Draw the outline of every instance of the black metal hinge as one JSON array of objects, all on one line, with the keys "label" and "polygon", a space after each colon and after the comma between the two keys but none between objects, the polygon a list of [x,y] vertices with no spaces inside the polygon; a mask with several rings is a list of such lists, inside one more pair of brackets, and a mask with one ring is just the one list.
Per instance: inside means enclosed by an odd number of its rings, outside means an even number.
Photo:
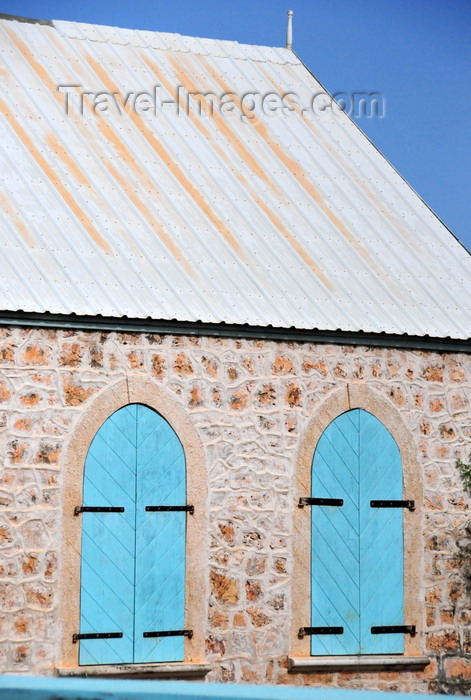
[{"label": "black metal hinge", "polygon": [[411,512],[415,510],[415,500],[371,500],[369,506],[379,508],[408,508]]},{"label": "black metal hinge", "polygon": [[375,626],[371,627],[371,634],[384,634],[395,633],[410,634],[413,638],[416,634],[416,625],[395,625],[391,626]]},{"label": "black metal hinge", "polygon": [[317,635],[328,635],[332,634],[337,635],[343,634],[344,628],[340,626],[336,627],[303,627],[299,628],[298,634],[298,638],[302,639],[304,636]]},{"label": "black metal hinge", "polygon": [[123,507],[110,507],[106,506],[102,507],[88,506],[76,506],[74,510],[74,515],[77,516],[81,513],[90,512],[101,512],[105,513],[116,512],[124,512],[125,508]]},{"label": "black metal hinge", "polygon": [[343,499],[327,498],[319,498],[305,497],[301,497],[298,503],[298,507],[302,508],[305,506],[342,506],[344,502]]},{"label": "black metal hinge", "polygon": [[194,505],[186,505],[184,506],[145,506],[145,510],[149,512],[174,511],[186,511],[190,513],[190,514],[194,514]]},{"label": "black metal hinge", "polygon": [[124,637],[122,632],[113,632],[111,633],[93,633],[73,634],[72,640],[74,644],[81,640],[92,640],[101,639],[120,638]]},{"label": "black metal hinge", "polygon": [[172,630],[170,631],[158,631],[144,632],[142,637],[149,638],[161,637],[180,636],[187,636],[190,640],[193,636],[193,630]]}]

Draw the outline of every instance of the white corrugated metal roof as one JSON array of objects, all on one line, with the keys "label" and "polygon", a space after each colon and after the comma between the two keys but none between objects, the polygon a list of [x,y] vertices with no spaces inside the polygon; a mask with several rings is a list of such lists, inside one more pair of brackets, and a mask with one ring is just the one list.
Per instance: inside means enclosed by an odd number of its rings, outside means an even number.
[{"label": "white corrugated metal roof", "polygon": [[[57,21],[49,25],[4,20],[0,22],[0,227],[0,310],[238,324],[284,328],[357,331],[466,339],[471,337],[471,257],[347,116],[325,112],[279,111],[269,115],[256,108],[254,119],[240,118],[240,101],[246,93],[296,94],[298,103],[308,105],[321,86],[292,52],[283,49],[240,45],[236,43]],[[122,106],[127,95],[147,92],[158,104],[147,111]],[[89,97],[84,97],[84,113],[79,108],[81,93],[101,94],[101,106],[113,92],[122,105],[93,111]],[[215,115],[197,114],[197,99],[189,93],[214,94]],[[219,109],[222,93],[233,93],[234,114]],[[68,115],[65,110],[65,86],[70,86]]]}]

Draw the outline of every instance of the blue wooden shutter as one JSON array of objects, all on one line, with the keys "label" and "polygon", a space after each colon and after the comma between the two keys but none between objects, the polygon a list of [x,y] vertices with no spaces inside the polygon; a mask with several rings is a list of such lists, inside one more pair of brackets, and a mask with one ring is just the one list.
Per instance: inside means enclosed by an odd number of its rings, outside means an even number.
[{"label": "blue wooden shutter", "polygon": [[317,627],[327,627],[344,626],[343,635],[317,635],[311,637],[311,654],[358,654],[360,633],[359,624],[360,608],[359,585],[359,527],[358,504],[359,483],[358,438],[358,416],[350,412],[342,415],[328,426],[320,438],[313,461],[312,478],[312,496],[344,499],[344,506],[312,506],[312,558],[311,562],[312,580],[312,612],[311,625]]},{"label": "blue wooden shutter", "polygon": [[186,490],[184,453],[181,444],[171,426],[158,414],[145,406],[133,404],[114,413],[101,427],[93,441],[86,459],[84,481],[84,506],[125,506],[124,513],[83,513],[80,633],[122,632],[122,639],[81,640],[80,645],[79,664],[139,663],[157,661],[183,660],[183,637],[143,638],[143,632],[183,629],[184,611],[186,512],[145,512],[145,505],[184,505]]},{"label": "blue wooden shutter", "polygon": [[327,427],[320,439],[313,459],[312,476],[312,497],[343,498],[344,506],[312,506],[311,596],[312,600],[311,625],[315,627],[344,627],[343,635],[316,635],[311,637],[311,654],[402,653],[403,649],[403,635],[392,634],[372,635],[370,629],[374,626],[403,624],[403,551],[401,510],[371,508],[370,499],[402,499],[402,466],[397,446],[389,431],[373,416],[359,408],[341,415]]},{"label": "blue wooden shutter", "polygon": [[134,635],[134,577],[135,555],[135,494],[136,472],[136,406],[128,406],[113,414],[102,426],[95,436],[86,458],[84,478],[83,506],[116,506],[125,508],[124,513],[83,513],[82,541],[81,588],[80,608],[81,612],[80,633],[123,633],[122,639],[81,640],[80,645],[79,664],[109,664],[131,662],[133,657]]},{"label": "blue wooden shutter", "polygon": [[138,461],[136,527],[136,575],[135,662],[178,661],[184,659],[184,637],[143,638],[143,632],[178,630],[184,629],[185,583],[185,554],[186,512],[146,512],[144,507],[154,505],[177,506],[186,505],[185,459],[182,446],[177,436],[169,424],[154,412],[143,406],[138,406]]},{"label": "blue wooden shutter", "polygon": [[404,634],[371,635],[371,626],[404,625],[403,596],[403,533],[402,529],[403,511],[399,508],[371,508],[370,500],[402,500],[402,465],[398,446],[389,432],[378,419],[364,411],[358,411],[360,418],[359,436],[360,474],[360,562],[361,653],[404,653]]}]

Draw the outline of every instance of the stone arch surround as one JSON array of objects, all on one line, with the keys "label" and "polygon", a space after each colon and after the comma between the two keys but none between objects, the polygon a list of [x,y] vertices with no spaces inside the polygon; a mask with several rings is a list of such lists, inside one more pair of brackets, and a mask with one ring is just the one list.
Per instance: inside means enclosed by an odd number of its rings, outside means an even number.
[{"label": "stone arch surround", "polygon": [[[414,638],[405,634],[405,656],[417,656],[423,654],[423,611],[420,596],[420,584],[422,577],[422,542],[419,534],[422,530],[422,512],[423,488],[421,471],[417,458],[415,440],[393,404],[378,393],[364,384],[349,383],[332,394],[314,411],[301,439],[297,459],[295,482],[295,504],[301,496],[311,494],[311,467],[313,455],[319,438],[330,423],[339,415],[349,410],[360,408],[369,412],[379,419],[392,435],[399,447],[403,469],[403,490],[404,498],[415,500],[415,511],[404,510],[404,613],[407,624],[416,624],[417,634]],[[310,638],[297,639],[299,628],[310,624],[310,512],[308,508],[299,508],[295,505],[293,520],[293,554],[292,609],[290,640],[290,657],[310,657]]]},{"label": "stone arch surround", "polygon": [[74,508],[82,502],[82,486],[84,463],[90,443],[100,427],[113,412],[130,403],[142,403],[154,409],[166,419],[177,433],[185,451],[187,474],[187,501],[195,506],[195,514],[187,516],[192,519],[187,531],[186,588],[185,603],[185,626],[195,631],[192,639],[185,638],[185,662],[204,661],[204,637],[206,610],[200,601],[207,599],[207,579],[205,565],[207,546],[207,477],[202,443],[190,417],[170,393],[158,386],[149,377],[134,377],[120,380],[100,393],[83,414],[74,428],[65,457],[62,484],[63,493],[60,615],[62,635],[61,656],[57,668],[78,667],[78,645],[72,643],[72,635],[79,630],[80,567],[81,549],[81,524],[74,515]]}]

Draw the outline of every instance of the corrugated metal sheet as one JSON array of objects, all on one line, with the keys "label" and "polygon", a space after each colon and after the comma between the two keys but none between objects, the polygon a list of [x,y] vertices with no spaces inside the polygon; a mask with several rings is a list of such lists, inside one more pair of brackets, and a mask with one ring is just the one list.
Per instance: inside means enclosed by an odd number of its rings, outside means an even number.
[{"label": "corrugated metal sheet", "polygon": [[[1,83],[0,110],[0,266],[0,306],[1,310],[240,324],[286,328],[380,332],[464,339],[471,337],[471,257],[350,120],[326,110],[320,114],[294,112],[265,115],[259,109],[252,120],[233,114],[198,115],[192,92],[234,93],[237,106],[245,93],[294,93],[306,105],[322,88],[292,52],[281,49],[57,21],[52,26],[4,20],[0,22]],[[171,103],[140,114],[132,108],[93,112],[87,97],[82,115],[77,104],[81,92],[129,94],[146,91],[154,96],[156,85],[159,99]],[[66,115],[63,85],[77,85]],[[180,85],[179,115],[174,100]]]}]

